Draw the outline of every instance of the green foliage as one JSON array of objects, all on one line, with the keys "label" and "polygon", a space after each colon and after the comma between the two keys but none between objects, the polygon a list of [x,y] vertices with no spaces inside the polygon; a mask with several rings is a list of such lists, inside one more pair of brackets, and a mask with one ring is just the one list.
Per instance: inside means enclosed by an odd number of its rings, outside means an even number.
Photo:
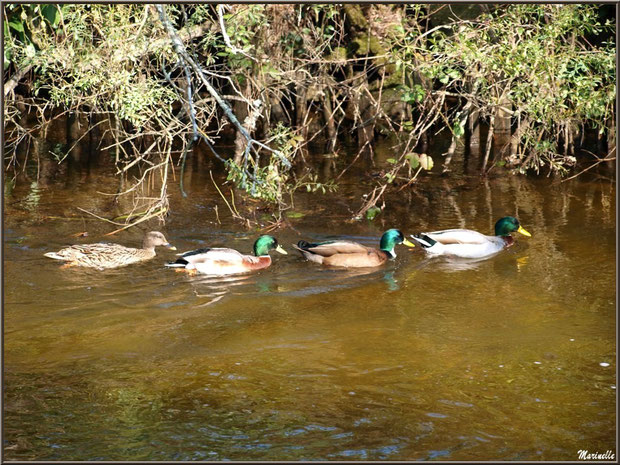
[{"label": "green foliage", "polygon": [[[536,154],[523,169],[540,167],[545,164],[555,170],[562,170],[563,164],[570,164],[571,160],[557,155],[558,137],[565,129],[580,125],[589,125],[605,131],[609,120],[614,117],[615,85],[615,44],[605,43],[599,46],[592,46],[584,36],[610,30],[616,25],[601,25],[597,18],[597,7],[593,5],[521,5],[498,9],[475,22],[465,21],[437,31],[430,36],[428,50],[434,58],[422,61],[420,71],[425,75],[436,80],[451,91],[467,95],[473,90],[484,115],[494,112],[497,105],[508,103],[525,120],[529,122],[541,143],[532,143],[528,138],[533,135],[522,131],[521,146]],[[463,132],[457,116],[453,123],[454,134],[459,137]]]},{"label": "green foliage", "polygon": [[[63,5],[60,10],[56,5],[11,5],[13,19],[9,20],[9,26],[20,18],[33,14],[38,21],[31,18],[23,20],[24,31],[32,33],[32,43],[27,40],[29,33],[24,33],[25,42],[10,37],[12,59],[20,66],[32,62],[37,72],[33,87],[36,95],[41,95],[42,90],[48,92],[51,103],[69,108],[78,107],[97,111],[111,111],[130,123],[139,131],[150,120],[157,118],[170,111],[172,102],[177,99],[176,94],[165,81],[150,75],[140,65],[145,50],[148,46],[148,36],[137,35],[136,31],[142,28],[159,26],[148,21],[142,5],[90,5],[87,9],[82,5]],[[65,33],[61,38],[51,33],[60,27]],[[61,12],[64,23],[58,23]]]},{"label": "green foliage", "polygon": [[[285,197],[300,188],[312,192],[327,192],[336,187],[332,182],[320,182],[311,169],[300,179],[289,170],[304,145],[314,138],[303,125],[312,121],[341,133],[376,119],[378,130],[403,133],[414,146],[423,134],[433,134],[439,122],[458,138],[465,134],[466,104],[488,121],[502,108],[512,112],[512,124],[519,124],[519,160],[503,160],[522,172],[545,167],[561,173],[574,164],[574,157],[557,153],[566,147],[566,134],[593,127],[605,136],[615,119],[616,84],[614,22],[600,23],[597,4],[514,4],[491,8],[490,13],[467,19],[437,19],[425,4],[392,5],[318,4],[274,5],[252,4],[227,5],[223,19],[226,34],[222,33],[216,4],[169,4],[165,8],[186,45],[219,93],[236,106],[260,99],[264,109],[257,121],[257,132],[276,153],[253,146],[243,157],[227,161],[228,179],[254,197],[282,207]],[[4,25],[4,69],[8,78],[29,65],[33,74],[28,76],[33,101],[70,110],[114,114],[122,119],[128,140],[141,132],[177,140],[188,135],[185,73],[153,6],[134,4],[6,4]],[[192,84],[198,130],[216,138],[229,122],[197,78]],[[402,169],[408,170],[410,179],[433,168],[434,160],[425,154],[406,154],[387,159],[390,169],[381,182],[393,183]],[[375,115],[364,115],[375,106],[382,110]],[[319,120],[329,113],[331,126]],[[610,42],[600,41],[600,34],[610,35]],[[378,101],[366,109],[369,99]],[[243,123],[244,110],[237,115]]]},{"label": "green foliage", "polygon": [[292,175],[290,171],[290,165],[285,162],[293,159],[295,153],[299,148],[303,138],[281,122],[271,130],[269,139],[271,145],[277,149],[276,153],[272,154],[264,165],[260,165],[256,157],[248,156],[246,160],[250,167],[241,166],[231,159],[227,160],[228,180],[233,182],[237,187],[246,191],[253,197],[280,206],[284,205],[283,199],[285,195],[292,195],[297,189],[304,189],[309,192],[322,192],[333,191],[337,188],[333,182],[324,183],[318,182],[318,175],[309,174],[302,178],[292,181]]},{"label": "green foliage", "polygon": [[366,211],[366,218],[371,221],[381,212],[381,209],[379,207],[373,206]]},{"label": "green foliage", "polygon": [[50,4],[6,4],[5,9],[4,24],[4,67],[5,71],[12,64],[21,67],[29,63],[44,46],[47,41],[55,38],[60,26],[59,22],[61,15],[61,11],[65,6]]},{"label": "green foliage", "polygon": [[418,154],[413,152],[406,155],[405,159],[411,168],[412,169],[422,169],[428,171],[432,170],[434,163],[433,158],[426,154]]},{"label": "green foliage", "polygon": [[401,100],[412,105],[419,103],[423,101],[427,95],[427,91],[419,84],[415,84],[410,87],[406,85],[399,86],[402,93]]}]

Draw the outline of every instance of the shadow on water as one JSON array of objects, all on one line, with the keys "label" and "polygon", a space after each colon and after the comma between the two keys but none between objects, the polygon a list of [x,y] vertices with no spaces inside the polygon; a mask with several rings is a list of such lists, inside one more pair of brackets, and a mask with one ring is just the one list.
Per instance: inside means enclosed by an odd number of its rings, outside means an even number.
[{"label": "shadow on water", "polygon": [[[481,460],[576,460],[578,449],[615,450],[616,399],[615,314],[615,184],[592,176],[554,185],[548,179],[505,176],[483,179],[458,173],[448,180],[430,173],[415,186],[387,199],[385,210],[373,221],[348,222],[372,181],[352,170],[336,195],[298,194],[294,208],[305,215],[288,219],[293,227],[273,232],[290,255],[274,254],[272,266],[256,273],[229,277],[190,276],[162,266],[176,256],[165,249],[149,262],[113,270],[63,269],[42,254],[72,243],[111,241],[139,247],[144,230],[161,229],[180,252],[206,246],[231,247],[248,254],[259,232],[246,230],[221,213],[227,211],[201,163],[191,162],[185,187],[189,198],[181,198],[176,184],[169,185],[171,212],[165,227],[156,222],[106,238],[111,226],[78,213],[77,206],[111,217],[115,211],[108,199],[96,193],[108,190],[112,177],[99,169],[89,169],[88,181],[66,182],[60,177],[44,186],[18,182],[5,196],[4,255],[4,454],[11,460]],[[517,239],[515,246],[483,261],[427,257],[420,248],[396,247],[397,258],[378,269],[340,270],[307,262],[288,245],[301,240],[344,238],[375,247],[386,228],[397,227],[406,233],[465,226],[489,234],[499,216],[515,214],[533,237]],[[391,150],[377,147],[378,162]],[[457,153],[452,162],[455,172],[462,160]]]}]

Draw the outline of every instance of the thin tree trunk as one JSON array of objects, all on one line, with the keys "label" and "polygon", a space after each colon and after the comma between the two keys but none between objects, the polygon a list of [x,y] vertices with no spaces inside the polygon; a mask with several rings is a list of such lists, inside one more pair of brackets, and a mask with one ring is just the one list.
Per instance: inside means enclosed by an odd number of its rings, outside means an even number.
[{"label": "thin tree trunk", "polygon": [[611,117],[608,124],[608,128],[607,145],[609,150],[610,150],[616,146],[616,140],[615,117]]},{"label": "thin tree trunk", "polygon": [[480,136],[480,129],[479,120],[480,116],[478,110],[474,110],[470,112],[468,120],[468,127],[470,134],[470,138],[469,143],[470,147],[475,146],[477,147],[480,146],[481,139]]},{"label": "thin tree trunk", "polygon": [[518,157],[518,151],[521,134],[522,129],[521,118],[520,115],[517,122],[517,127],[515,133],[512,135],[510,145],[510,151],[509,155],[511,159],[516,160]]},{"label": "thin tree trunk", "polygon": [[[442,155],[446,157],[444,164],[442,173],[445,173],[449,171],[449,166],[451,162],[459,140],[461,136],[457,136],[457,135],[453,133],[452,140],[451,144],[447,151]],[[463,108],[461,116],[458,122],[460,127],[464,127],[468,120],[469,113],[472,106],[472,101],[468,101]]]},{"label": "thin tree trunk", "polygon": [[299,71],[296,74],[296,88],[295,111],[296,128],[301,129],[301,134],[305,141],[307,140],[308,132],[308,126],[307,121],[308,117],[307,96],[307,87],[305,81],[305,77],[303,72]]},{"label": "thin tree trunk", "polygon": [[[262,100],[255,100],[243,124],[243,128],[247,134],[251,136],[255,130],[257,121],[261,114],[262,106]],[[246,135],[243,134],[242,131],[238,131],[235,140],[235,149],[234,162],[238,165],[240,165],[246,153],[247,143]]]},{"label": "thin tree trunk", "polygon": [[334,150],[336,142],[336,130],[334,120],[333,110],[330,95],[329,90],[325,89],[324,93],[323,106],[323,113],[326,124],[327,136],[326,153],[332,153]]},{"label": "thin tree trunk", "polygon": [[482,168],[482,172],[485,172],[489,157],[493,141],[494,128],[495,122],[495,113],[493,113],[490,118],[489,129],[487,137],[486,145],[485,150],[485,155]]},{"label": "thin tree trunk", "polygon": [[509,141],[511,133],[511,113],[503,109],[505,108],[509,110],[513,103],[505,97],[502,97],[499,102],[499,106],[495,109],[495,115],[494,134],[496,146],[498,147],[506,145]]}]

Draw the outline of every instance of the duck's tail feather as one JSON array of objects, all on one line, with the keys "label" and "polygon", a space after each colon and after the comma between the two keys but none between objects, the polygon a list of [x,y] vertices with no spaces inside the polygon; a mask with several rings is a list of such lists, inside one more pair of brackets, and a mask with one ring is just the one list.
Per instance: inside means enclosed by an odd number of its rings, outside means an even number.
[{"label": "duck's tail feather", "polygon": [[59,253],[53,252],[48,252],[43,255],[49,258],[60,260],[66,260],[66,257],[64,257],[57,254]]},{"label": "duck's tail feather", "polygon": [[308,260],[321,264],[323,261],[324,257],[320,255],[312,253],[313,252],[306,250],[316,245],[303,240],[301,240],[296,244],[292,244],[292,247],[301,252],[304,257]]},{"label": "duck's tail feather", "polygon": [[170,262],[165,264],[165,267],[180,268],[184,268],[188,265],[188,261],[182,258],[178,258],[175,262]]},{"label": "duck's tail feather", "polygon": [[302,240],[300,240],[295,247],[298,249],[304,250],[308,250],[308,249],[316,246],[319,244],[312,243]]},{"label": "duck's tail feather", "polygon": [[411,237],[415,242],[417,244],[424,248],[429,248],[436,244],[437,241],[434,240],[425,234],[412,234]]}]

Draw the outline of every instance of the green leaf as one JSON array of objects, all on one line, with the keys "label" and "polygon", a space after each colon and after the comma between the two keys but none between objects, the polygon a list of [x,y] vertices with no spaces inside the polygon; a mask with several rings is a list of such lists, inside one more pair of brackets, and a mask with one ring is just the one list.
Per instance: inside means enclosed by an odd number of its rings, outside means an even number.
[{"label": "green leaf", "polygon": [[19,32],[24,32],[24,28],[22,23],[20,21],[12,20],[9,22],[9,26],[13,29]]},{"label": "green leaf", "polygon": [[366,217],[367,219],[372,221],[381,211],[381,209],[375,206],[367,210],[366,215]]},{"label": "green leaf", "polygon": [[417,169],[420,165],[420,159],[418,154],[413,152],[406,154],[405,158],[409,163],[412,169]]},{"label": "green leaf", "polygon": [[464,134],[464,127],[457,121],[454,125],[453,130],[454,134],[457,138],[460,137]]},{"label": "green leaf", "polygon": [[52,27],[56,27],[59,21],[58,9],[56,5],[52,4],[49,4],[41,6],[41,12],[42,14],[52,26]]},{"label": "green leaf", "polygon": [[420,165],[423,169],[428,171],[432,169],[434,165],[433,159],[429,156],[425,154],[421,154],[419,157],[419,161]]},{"label": "green leaf", "polygon": [[300,212],[287,212],[286,215],[287,217],[292,218],[301,218],[305,216],[305,214]]},{"label": "green leaf", "polygon": [[395,164],[399,161],[393,158],[389,158],[385,161],[388,163],[393,164]]},{"label": "green leaf", "polygon": [[414,98],[415,102],[421,102],[424,98],[426,94],[426,93],[424,89],[421,85],[417,84],[413,87],[412,91],[414,95]]}]

